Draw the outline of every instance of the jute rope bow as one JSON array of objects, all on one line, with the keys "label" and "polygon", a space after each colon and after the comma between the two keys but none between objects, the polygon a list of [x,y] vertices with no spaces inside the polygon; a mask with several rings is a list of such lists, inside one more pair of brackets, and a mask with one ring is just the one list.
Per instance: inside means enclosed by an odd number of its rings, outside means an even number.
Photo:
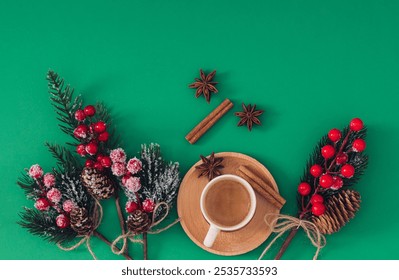
[{"label": "jute rope bow", "polygon": [[87,248],[94,260],[97,260],[97,258],[91,247],[90,243],[90,239],[92,235],[92,232],[96,230],[100,224],[103,217],[103,211],[102,207],[100,203],[96,198],[95,201],[95,205],[93,219],[94,222],[92,231],[86,235],[78,237],[82,237],[77,243],[69,247],[64,247],[61,243],[57,243],[58,248],[65,251],[71,251],[76,249],[82,245],[82,244],[86,243]]},{"label": "jute rope bow", "polygon": [[[313,255],[313,260],[316,260],[320,251],[326,244],[326,240],[323,234],[320,233],[320,231],[315,224],[309,221],[286,215],[278,214],[266,214],[264,218],[267,225],[271,228],[273,233],[278,233],[274,238],[263,251],[258,260],[262,259],[267,252],[276,241],[278,239],[286,232],[293,229],[297,229],[301,227],[304,230],[312,244],[316,247],[316,251],[314,257]],[[270,222],[269,217],[274,216],[274,217]]]},{"label": "jute rope bow", "polygon": [[[127,239],[128,239],[133,243],[135,243],[144,244],[143,240],[135,238],[135,237],[139,235],[129,230],[127,233],[118,237],[113,241],[111,246],[112,252],[118,255],[122,254],[125,250],[127,245]],[[160,229],[153,230],[151,231],[152,228],[160,224],[167,216],[170,208],[168,204],[164,202],[159,202],[161,203],[156,204],[155,208],[154,208],[151,221],[155,221],[155,214],[156,212],[161,206],[165,206],[166,210],[164,215],[158,220],[156,222],[152,222],[152,223],[147,232],[149,234],[157,234],[162,232],[170,228],[176,224],[181,220],[178,218],[170,224]],[[121,249],[119,250],[116,245],[122,238],[123,240],[123,245]]]}]

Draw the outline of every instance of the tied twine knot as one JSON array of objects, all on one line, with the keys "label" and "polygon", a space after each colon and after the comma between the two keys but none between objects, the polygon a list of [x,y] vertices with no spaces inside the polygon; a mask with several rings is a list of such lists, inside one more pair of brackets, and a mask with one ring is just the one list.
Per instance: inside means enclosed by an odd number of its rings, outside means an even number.
[{"label": "tied twine knot", "polygon": [[[149,230],[145,233],[152,234],[157,234],[162,232],[170,228],[176,224],[180,221],[180,218],[178,218],[170,224],[162,228],[154,230],[150,230],[154,227],[160,224],[167,216],[169,212],[170,206],[165,202],[161,202],[156,204],[153,211],[151,221],[153,221],[149,228]],[[113,253],[119,255],[123,253],[126,249],[127,243],[127,239],[128,239],[133,243],[145,244],[143,243],[145,242],[141,239],[134,238],[139,235],[134,233],[129,230],[126,234],[123,234],[119,236],[112,242],[111,247]],[[155,222],[155,214],[159,208],[159,207],[163,206],[167,209],[163,215],[160,219]],[[120,248],[120,251],[116,245],[122,238],[123,240],[123,245],[121,249]]]},{"label": "tied twine knot", "polygon": [[94,224],[93,225],[93,230],[89,233],[87,235],[81,236],[82,238],[75,244],[69,247],[63,247],[62,242],[58,243],[57,244],[58,248],[65,251],[71,251],[76,249],[82,245],[82,244],[86,243],[87,248],[94,260],[97,260],[97,258],[91,247],[90,242],[90,241],[93,231],[95,231],[99,226],[103,217],[103,209],[100,203],[96,198],[95,201],[95,205],[93,217]]},{"label": "tied twine knot", "polygon": [[[273,233],[278,233],[274,238],[263,251],[258,260],[262,259],[267,252],[276,241],[278,239],[286,232],[290,230],[302,228],[311,242],[316,248],[315,256],[313,256],[313,260],[316,260],[320,251],[326,244],[326,240],[324,235],[323,235],[315,224],[309,221],[286,215],[280,214],[266,214],[264,218],[265,223],[271,228]],[[271,220],[268,218],[275,216]]]}]

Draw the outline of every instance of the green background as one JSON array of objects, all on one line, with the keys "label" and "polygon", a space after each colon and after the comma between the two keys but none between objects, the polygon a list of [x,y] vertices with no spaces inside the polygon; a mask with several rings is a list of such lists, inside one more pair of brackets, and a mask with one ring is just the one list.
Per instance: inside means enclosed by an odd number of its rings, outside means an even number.
[{"label": "green background", "polygon": [[[296,188],[309,154],[321,136],[334,127],[343,128],[354,117],[361,117],[369,128],[367,152],[370,157],[369,168],[356,188],[362,194],[362,208],[351,222],[339,232],[327,238],[327,247],[322,250],[320,259],[398,259],[399,210],[398,206],[399,186],[398,157],[399,128],[397,107],[399,88],[399,1],[292,1],[175,1],[21,1],[1,0],[0,5],[0,73],[1,118],[0,219],[0,259],[91,259],[84,246],[72,252],[64,252],[22,229],[16,223],[23,206],[32,206],[15,183],[21,172],[32,164],[40,163],[47,172],[56,164],[44,146],[44,142],[64,143],[68,138],[58,129],[54,111],[50,104],[45,76],[48,69],[54,69],[84,97],[86,104],[102,101],[110,108],[127,152],[132,156],[139,150],[141,143],[159,142],[167,159],[180,162],[182,175],[198,160],[200,154],[225,151],[241,152],[257,158],[272,172],[287,203],[281,211],[286,214],[296,214]],[[151,259],[257,259],[265,245],[247,254],[234,257],[223,257],[211,254],[197,247],[178,225],[164,233],[149,237],[149,255]],[[225,98],[230,98],[236,105],[196,145],[190,145],[183,136]],[[208,72],[216,68],[219,92],[208,105],[203,98],[194,99],[194,91],[186,87],[198,74],[200,67]],[[256,104],[266,112],[261,117],[263,125],[250,133],[243,127],[236,127],[237,119],[232,112],[240,110],[241,102]],[[311,259],[315,250],[302,233],[296,237],[284,256],[285,259]],[[112,240],[120,233],[112,200],[104,204],[105,218],[100,230]],[[97,240],[92,240],[93,248],[100,259],[121,259],[112,254],[107,246]],[[133,257],[141,258],[141,247],[130,246]],[[272,258],[281,244],[281,239],[265,258]]]}]

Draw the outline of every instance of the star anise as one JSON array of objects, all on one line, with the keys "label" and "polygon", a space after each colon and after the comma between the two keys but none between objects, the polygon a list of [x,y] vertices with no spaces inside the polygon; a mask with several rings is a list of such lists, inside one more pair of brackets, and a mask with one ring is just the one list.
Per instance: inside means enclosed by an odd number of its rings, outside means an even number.
[{"label": "star anise", "polygon": [[256,105],[255,103],[252,107],[249,103],[246,107],[244,103],[242,103],[243,112],[236,112],[235,115],[241,118],[237,125],[240,126],[246,124],[249,131],[251,131],[253,124],[261,125],[261,121],[257,118],[262,114],[263,114],[264,110],[256,110]]},{"label": "star anise", "polygon": [[220,169],[222,169],[225,167],[221,164],[224,158],[220,157],[215,157],[214,152],[212,152],[212,154],[207,158],[202,155],[200,155],[200,157],[202,161],[202,163],[196,167],[200,172],[198,178],[202,176],[207,176],[209,180],[211,180],[216,177],[220,175],[221,175]]},{"label": "star anise", "polygon": [[202,93],[208,103],[210,102],[211,94],[212,92],[217,93],[218,91],[215,86],[218,82],[212,82],[212,80],[216,74],[216,70],[212,71],[210,74],[206,75],[205,74],[201,68],[200,71],[200,80],[199,78],[195,78],[195,82],[189,85],[189,88],[196,88],[196,92],[195,97],[198,98]]}]

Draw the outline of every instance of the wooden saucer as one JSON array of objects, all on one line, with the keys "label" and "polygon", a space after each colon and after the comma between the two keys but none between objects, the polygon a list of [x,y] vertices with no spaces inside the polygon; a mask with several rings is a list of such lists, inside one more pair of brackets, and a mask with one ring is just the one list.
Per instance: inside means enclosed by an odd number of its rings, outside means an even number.
[{"label": "wooden saucer", "polygon": [[[203,241],[209,228],[209,225],[204,218],[200,209],[200,197],[203,189],[208,182],[208,178],[202,177],[198,178],[199,171],[194,168],[202,161],[198,161],[194,166],[192,166],[183,179],[178,195],[177,204],[177,209],[183,229],[192,241],[200,247],[209,252],[220,255],[230,256],[244,254],[260,246],[268,237],[271,233],[270,229],[266,224],[264,220],[265,213],[279,213],[280,209],[270,203],[256,192],[257,202],[257,206],[255,214],[251,221],[243,228],[239,230],[231,232],[220,232],[216,239],[212,248],[204,247]],[[229,152],[223,152],[214,155],[217,157],[224,157],[222,174],[236,174],[236,170],[243,164],[252,170],[254,174],[261,178],[271,186],[278,192],[278,188],[274,179],[266,167],[256,160],[244,154]]]}]

